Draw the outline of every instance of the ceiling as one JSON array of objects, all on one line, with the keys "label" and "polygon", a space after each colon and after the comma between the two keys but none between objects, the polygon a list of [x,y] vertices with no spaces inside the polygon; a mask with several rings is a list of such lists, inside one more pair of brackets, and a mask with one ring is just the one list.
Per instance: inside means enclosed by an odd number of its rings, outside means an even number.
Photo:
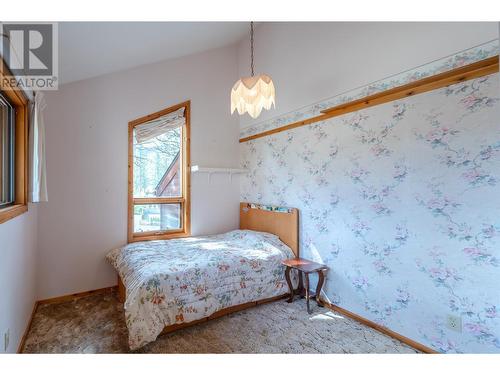
[{"label": "ceiling", "polygon": [[244,22],[93,22],[64,22],[59,24],[59,84],[63,84],[93,77],[163,60],[175,58],[228,45],[237,42],[249,33],[249,24]]}]

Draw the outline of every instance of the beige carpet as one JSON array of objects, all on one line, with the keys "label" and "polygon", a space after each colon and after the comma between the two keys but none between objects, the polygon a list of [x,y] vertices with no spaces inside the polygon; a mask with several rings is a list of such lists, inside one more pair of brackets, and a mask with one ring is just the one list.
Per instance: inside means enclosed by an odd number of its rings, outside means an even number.
[{"label": "beige carpet", "polygon": [[[159,337],[156,341],[140,349],[137,353],[416,353],[416,351],[400,342],[339,314],[313,304],[313,314],[307,314],[304,300],[296,300],[292,305],[282,300],[249,309]],[[127,331],[123,315],[123,310],[113,294],[107,293],[83,298],[63,303],[39,306],[34,319],[24,347],[24,353],[130,353],[127,344]]]}]

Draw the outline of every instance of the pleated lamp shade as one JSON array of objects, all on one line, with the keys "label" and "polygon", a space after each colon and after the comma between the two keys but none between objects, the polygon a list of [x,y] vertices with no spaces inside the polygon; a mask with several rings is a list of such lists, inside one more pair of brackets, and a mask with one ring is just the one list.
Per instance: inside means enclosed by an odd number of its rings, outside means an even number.
[{"label": "pleated lamp shade", "polygon": [[269,110],[273,105],[275,108],[275,89],[272,79],[267,75],[263,74],[255,76],[242,78],[236,82],[231,91],[231,113],[237,110],[239,115],[247,113],[253,118],[257,118],[263,109]]}]

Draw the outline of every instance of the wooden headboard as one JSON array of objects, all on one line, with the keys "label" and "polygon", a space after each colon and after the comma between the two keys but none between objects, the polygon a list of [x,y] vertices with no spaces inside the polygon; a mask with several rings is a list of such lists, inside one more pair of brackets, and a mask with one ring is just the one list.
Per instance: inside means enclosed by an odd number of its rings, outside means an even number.
[{"label": "wooden headboard", "polygon": [[296,257],[299,257],[299,222],[298,210],[295,208],[286,208],[269,206],[240,202],[240,229],[246,229],[271,233],[277,235],[281,241],[291,248]]}]

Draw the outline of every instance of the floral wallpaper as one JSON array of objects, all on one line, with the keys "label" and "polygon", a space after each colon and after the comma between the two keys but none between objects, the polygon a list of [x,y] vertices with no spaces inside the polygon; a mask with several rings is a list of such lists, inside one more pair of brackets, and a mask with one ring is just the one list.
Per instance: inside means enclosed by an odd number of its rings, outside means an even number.
[{"label": "floral wallpaper", "polygon": [[240,139],[266,131],[281,127],[289,124],[319,115],[323,109],[329,108],[383,91],[437,74],[441,73],[497,55],[499,52],[498,40],[494,40],[483,44],[455,54],[432,62],[378,81],[365,86],[327,99],[277,117],[273,119],[248,126],[240,130]]},{"label": "floral wallpaper", "polygon": [[[499,74],[494,74],[406,99],[385,104],[241,144],[242,167],[249,171],[241,180],[241,200],[245,201],[300,208],[301,256],[325,263],[330,267],[325,286],[325,295],[331,302],[376,322],[440,352],[453,353],[500,353],[500,193],[500,105]],[[449,314],[462,318],[462,331],[457,333],[446,326]]]}]

